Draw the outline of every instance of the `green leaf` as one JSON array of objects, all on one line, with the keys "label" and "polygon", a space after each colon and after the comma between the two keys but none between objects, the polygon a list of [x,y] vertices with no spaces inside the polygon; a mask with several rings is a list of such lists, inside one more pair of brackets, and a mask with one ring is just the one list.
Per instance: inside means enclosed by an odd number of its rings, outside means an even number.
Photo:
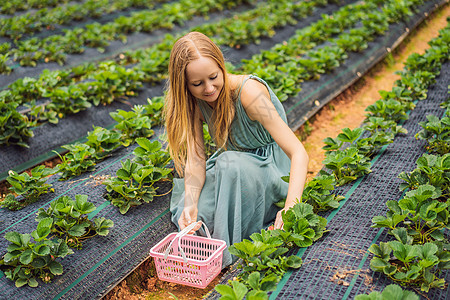
[{"label": "green leaf", "polygon": [[37,245],[33,248],[33,252],[37,255],[41,256],[45,256],[49,254],[50,252],[50,247],[46,244],[42,243]]},{"label": "green leaf", "polygon": [[38,257],[33,260],[32,265],[35,268],[42,268],[47,264],[47,260],[46,262],[45,258],[41,257]]},{"label": "green leaf", "polygon": [[24,286],[24,285],[28,283],[28,279],[24,278],[18,278],[15,282],[15,286],[18,287]]},{"label": "green leaf", "polygon": [[253,290],[248,293],[246,299],[251,300],[267,300],[269,299],[268,294],[262,291]]},{"label": "green leaf", "polygon": [[244,298],[248,291],[247,287],[244,284],[237,281],[232,281],[231,284],[233,288],[234,296],[235,294],[236,299],[240,300]]},{"label": "green leaf", "polygon": [[94,219],[95,228],[97,233],[98,234],[102,236],[106,236],[109,232],[108,228],[110,228],[114,226],[114,222],[112,220],[106,219],[103,217],[99,218]]},{"label": "green leaf", "polygon": [[387,261],[382,259],[378,257],[373,257],[370,262],[370,266],[373,271],[384,272],[384,269],[389,266],[390,266],[388,262]]},{"label": "green leaf", "polygon": [[290,268],[300,268],[302,266],[303,262],[301,258],[297,256],[293,255],[290,255],[286,260],[286,265]]},{"label": "green leaf", "polygon": [[419,297],[413,292],[405,290],[405,291],[400,287],[397,285],[391,284],[386,287],[381,294],[383,299],[398,300],[419,300]]},{"label": "green leaf", "polygon": [[398,241],[404,244],[408,244],[411,245],[413,242],[413,237],[412,237],[409,235],[408,234],[406,228],[402,227],[401,228],[397,228],[392,230],[391,232]]},{"label": "green leaf", "polygon": [[89,227],[89,224],[85,223],[81,223],[83,224],[78,224],[72,227],[68,230],[68,234],[74,236],[79,237],[85,234],[86,232],[86,228]]},{"label": "green leaf", "polygon": [[61,275],[63,272],[63,268],[61,264],[59,262],[55,261],[51,261],[49,264],[49,269],[52,274],[57,275]]},{"label": "green leaf", "polygon": [[255,290],[259,290],[260,273],[258,272],[252,272],[248,277],[247,282],[251,288]]},{"label": "green leaf", "polygon": [[29,278],[28,281],[28,285],[31,287],[37,287],[38,285],[38,283],[36,279],[32,277],[33,278]]},{"label": "green leaf", "polygon": [[52,254],[56,257],[64,257],[67,255],[75,253],[70,249],[65,241],[66,240],[58,239],[58,241],[54,243],[54,247],[52,249]]},{"label": "green leaf", "polygon": [[96,209],[95,205],[92,203],[87,201],[88,196],[86,195],[76,195],[75,198],[74,209],[78,211],[81,214],[88,214],[92,212]]},{"label": "green leaf", "polygon": [[441,241],[445,238],[443,234],[440,230],[435,230],[431,232],[430,235],[433,239],[437,241]]},{"label": "green leaf", "polygon": [[[234,288],[231,287],[227,285],[220,284],[215,287],[216,288],[214,289],[222,295],[221,299],[238,300],[242,300],[243,298],[244,297],[240,298],[239,299],[235,292]],[[240,284],[247,290],[247,288],[242,284],[238,282]],[[237,281],[232,281],[235,282]]]},{"label": "green leaf", "polygon": [[19,246],[23,246],[22,244],[22,240],[20,234],[16,232],[7,232],[4,237],[5,239],[14,244]]},{"label": "green leaf", "polygon": [[423,259],[427,259],[431,260],[436,261],[439,259],[435,255],[438,250],[438,246],[433,243],[424,243],[421,248],[420,246],[421,251],[419,252],[419,256]]},{"label": "green leaf", "polygon": [[34,257],[31,249],[28,249],[24,251],[20,257],[19,261],[23,264],[30,264],[32,262],[33,258]]},{"label": "green leaf", "polygon": [[383,259],[389,259],[390,254],[392,251],[392,250],[387,243],[381,242],[380,245],[378,245],[374,244],[369,247],[368,251],[375,255],[380,257]]}]

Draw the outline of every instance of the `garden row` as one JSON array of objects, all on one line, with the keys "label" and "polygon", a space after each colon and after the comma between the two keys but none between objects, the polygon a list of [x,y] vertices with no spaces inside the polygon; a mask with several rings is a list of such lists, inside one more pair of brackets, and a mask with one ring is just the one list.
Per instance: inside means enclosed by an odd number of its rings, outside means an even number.
[{"label": "garden row", "polygon": [[[33,134],[28,128],[44,121],[57,122],[59,117],[85,109],[92,105],[107,104],[121,97],[135,95],[143,82],[160,82],[166,72],[169,52],[175,36],[167,36],[163,42],[148,49],[125,53],[118,58],[120,65],[135,64],[132,68],[126,69],[114,62],[105,62],[96,67],[91,64],[74,68],[70,71],[44,72],[40,79],[23,78],[17,81],[7,90],[1,92],[0,110],[7,116],[2,121],[3,135],[0,142],[7,145],[12,144],[26,145],[26,138]],[[298,81],[318,78],[321,73],[328,72],[339,66],[350,50],[365,40],[355,39],[341,46],[326,46],[317,50],[310,50],[307,57],[297,58],[302,52],[291,53],[292,62],[283,63],[279,58],[284,53],[289,54],[286,49],[310,49],[324,43],[328,39],[362,21],[367,27],[353,29],[363,33],[367,40],[378,32],[383,32],[389,22],[394,22],[394,18],[402,11],[410,12],[419,2],[410,1],[394,7],[395,1],[384,5],[382,10],[377,13],[375,1],[346,6],[334,14],[302,30],[285,46],[279,45],[273,50],[265,52],[263,58],[275,64],[264,69],[265,63],[259,62],[257,58],[244,63],[236,72],[256,73],[272,83],[277,77],[276,90],[281,101],[294,94],[301,90]],[[213,27],[207,24],[194,29],[216,37],[219,46],[225,43],[239,45],[246,39],[251,42],[270,33],[276,26],[280,26],[287,20],[285,10],[278,9],[283,5],[288,5],[287,1],[269,6],[273,13],[270,17],[277,21],[271,24],[271,28],[265,27],[257,31],[251,29],[258,28],[259,20],[254,18],[257,11],[267,12],[263,8],[241,14],[255,19],[245,27],[249,32],[236,34],[241,21],[233,21],[232,26],[225,21],[219,26]],[[297,6],[290,5],[291,16],[309,14],[315,4],[303,2]],[[28,101],[28,117],[22,116],[15,111],[17,107]],[[373,27],[380,22],[381,17],[386,24],[376,31]],[[336,38],[340,41],[348,39],[349,35],[345,32]],[[293,43],[294,40],[306,41],[301,45]],[[34,99],[43,99],[44,103],[33,102]],[[279,63],[281,69],[277,70],[274,65]],[[292,70],[297,70],[303,74],[294,74]],[[227,28],[219,31],[213,28]]]},{"label": "garden row", "polygon": [[[10,1],[4,1],[0,6],[0,13],[5,14],[13,14],[17,12],[32,9],[37,9],[45,7],[54,7],[60,4],[66,3],[72,0],[25,0],[27,1],[19,0],[12,0]],[[82,0],[74,0],[79,2]]]},{"label": "garden row", "polygon": [[[7,37],[17,41],[25,36],[31,35],[43,31],[53,31],[59,25],[65,25],[75,21],[81,21],[90,18],[97,19],[105,15],[118,11],[124,10],[128,8],[153,8],[159,1],[127,0],[87,0],[86,2],[58,6],[52,9],[44,8],[34,12],[30,12],[7,18],[0,18],[0,36]],[[8,46],[3,46],[2,49],[5,50]]]},{"label": "garden row", "polygon": [[[48,183],[48,176],[61,172],[60,180],[66,180],[80,175],[86,172],[95,170],[95,165],[102,161],[121,146],[128,146],[140,138],[137,142],[142,146],[136,151],[139,158],[136,162],[140,167],[128,163],[128,180],[123,180],[120,192],[128,201],[116,206],[127,208],[121,208],[121,212],[125,213],[131,205],[137,205],[141,199],[148,202],[149,196],[153,194],[152,186],[154,182],[167,177],[168,173],[167,169],[163,169],[169,162],[167,151],[160,151],[161,143],[149,144],[145,138],[151,137],[155,132],[150,128],[161,124],[161,108],[163,104],[159,98],[145,106],[137,106],[131,111],[118,110],[110,115],[117,122],[116,126],[110,130],[100,127],[96,127],[88,134],[86,143],[75,143],[62,146],[69,151],[61,158],[62,162],[53,168],[46,168],[41,165],[33,168],[29,174],[25,172],[19,174],[11,170],[6,180],[11,184],[11,193],[7,195],[0,205],[11,210],[19,210],[32,203],[38,201],[41,195],[52,191],[52,185]],[[143,171],[148,172],[137,183],[132,179],[131,175],[138,176]],[[117,192],[117,180],[109,186]],[[125,182],[129,183],[128,187],[124,187]],[[134,202],[128,195],[134,196]]]},{"label": "garden row", "polygon": [[[0,70],[1,73],[8,73],[12,70],[7,64],[9,57],[14,55],[14,61],[18,61],[23,66],[36,66],[38,62],[56,62],[63,66],[65,62],[68,54],[80,54],[84,52],[86,47],[96,48],[100,52],[104,52],[106,47],[114,40],[120,40],[125,43],[127,34],[139,32],[152,32],[158,29],[167,28],[171,28],[177,24],[181,24],[197,15],[203,15],[228,8],[235,7],[248,2],[255,2],[255,0],[233,1],[226,0],[214,1],[186,0],[179,0],[179,1],[165,4],[161,7],[157,9],[151,9],[133,13],[130,17],[121,16],[113,21],[105,24],[94,23],[86,25],[85,28],[76,28],[72,30],[65,30],[63,35],[54,35],[40,39],[36,37],[22,41],[15,41],[15,48],[11,50],[11,46],[8,42],[1,45]],[[4,29],[7,31],[8,27]]]},{"label": "garden row", "polygon": [[[362,127],[352,130],[346,128],[335,138],[328,138],[324,140],[327,153],[323,162],[325,169],[306,186],[300,203],[283,215],[285,226],[284,230],[264,230],[251,236],[251,241],[245,240],[230,247],[230,252],[242,259],[238,279],[230,282],[231,286],[221,284],[215,288],[225,299],[243,299],[247,293],[247,298],[261,299],[268,298],[267,292],[276,290],[279,281],[288,267],[298,268],[298,257],[294,266],[282,262],[295,261],[283,256],[294,244],[301,248],[309,246],[322,235],[327,221],[314,213],[339,208],[339,201],[345,198],[331,193],[335,186],[341,186],[353,181],[371,172],[369,158],[386,145],[393,142],[395,134],[407,134],[399,124],[408,118],[408,112],[414,108],[414,101],[426,98],[428,86],[435,82],[435,77],[439,75],[443,62],[448,61],[450,36],[450,26],[439,33],[440,37],[430,42],[431,48],[423,55],[414,54],[408,58],[401,78],[390,92],[380,91],[382,99],[367,108],[367,117]],[[444,150],[436,156],[426,154],[418,160],[418,168],[409,174],[403,173],[398,176],[406,182],[400,188],[410,190],[401,201],[388,201],[387,205],[390,209],[386,217],[379,216],[373,218],[373,227],[388,227],[389,232],[398,240],[373,246],[368,250],[376,255],[371,262],[372,271],[382,272],[398,283],[412,287],[419,287],[421,291],[427,292],[432,288],[445,288],[445,282],[440,273],[450,268],[450,253],[446,246],[447,240],[444,236],[442,230],[449,227],[450,181],[450,154],[448,154],[450,126],[448,115],[439,121],[434,117],[428,116],[429,122],[420,123],[424,128],[416,137],[429,140],[430,145],[427,149]]]}]

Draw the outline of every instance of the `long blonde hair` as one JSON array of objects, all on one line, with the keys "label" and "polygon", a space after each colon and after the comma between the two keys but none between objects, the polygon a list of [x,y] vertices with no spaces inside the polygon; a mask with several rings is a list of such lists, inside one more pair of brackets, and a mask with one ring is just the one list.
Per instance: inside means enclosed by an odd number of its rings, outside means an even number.
[{"label": "long blonde hair", "polygon": [[197,145],[203,141],[197,141],[194,131],[194,120],[200,116],[194,114],[199,108],[196,109],[197,102],[188,89],[187,83],[186,68],[189,63],[201,57],[211,58],[215,61],[223,73],[223,78],[224,82],[223,87],[218,96],[217,103],[214,110],[214,134],[213,138],[217,146],[226,149],[226,144],[228,139],[229,131],[235,112],[231,88],[225,67],[225,63],[223,55],[219,48],[204,34],[197,32],[191,32],[176,41],[171,51],[169,65],[169,79],[166,88],[165,104],[163,111],[167,133],[170,154],[174,162],[176,171],[182,177],[186,162],[189,139],[193,138]]}]

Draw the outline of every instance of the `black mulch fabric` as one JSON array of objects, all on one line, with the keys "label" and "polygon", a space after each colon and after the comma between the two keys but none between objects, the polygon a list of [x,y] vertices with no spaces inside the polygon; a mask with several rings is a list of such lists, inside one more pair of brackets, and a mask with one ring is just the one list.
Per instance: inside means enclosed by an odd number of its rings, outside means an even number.
[{"label": "black mulch fabric", "polygon": [[[15,231],[22,233],[31,233],[36,227],[35,214],[40,207],[47,208],[51,201],[63,195],[68,195],[73,199],[76,194],[89,194],[88,200],[95,204],[97,208],[102,207],[93,218],[104,217],[113,220],[115,225],[107,236],[103,237],[98,236],[85,241],[81,250],[74,249],[75,253],[59,260],[63,266],[63,275],[55,277],[51,283],[45,284],[41,282],[38,288],[31,288],[27,286],[17,289],[14,284],[1,273],[0,278],[0,299],[90,299],[99,298],[139,265],[148,258],[150,248],[170,233],[177,231],[175,226],[170,222],[170,212],[168,212],[170,194],[160,197],[156,197],[152,203],[138,206],[130,209],[127,214],[121,215],[116,207],[112,206],[102,197],[106,190],[104,185],[99,184],[90,176],[115,175],[115,171],[121,166],[119,162],[132,157],[134,147],[122,148],[111,157],[97,165],[95,172],[87,173],[68,181],[56,181],[57,177],[50,179],[56,192],[45,196],[39,201],[19,211],[11,212],[5,209],[1,210],[0,234],[3,238],[6,232]],[[6,239],[0,238],[0,253],[2,257],[9,243]],[[171,189],[171,182],[160,186],[156,193],[163,194]],[[161,134],[163,128],[159,128],[157,135]]]}]

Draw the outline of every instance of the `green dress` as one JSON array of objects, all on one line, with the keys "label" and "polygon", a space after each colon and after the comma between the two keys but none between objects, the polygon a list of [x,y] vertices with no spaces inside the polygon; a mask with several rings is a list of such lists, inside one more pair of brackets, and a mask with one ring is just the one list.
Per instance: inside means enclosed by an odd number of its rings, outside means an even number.
[{"label": "green dress", "polygon": [[[231,142],[229,138],[226,151],[220,150],[213,154],[206,162],[206,179],[198,200],[198,220],[202,220],[207,226],[213,238],[220,239],[226,241],[228,247],[234,243],[240,242],[255,232],[258,232],[273,222],[279,209],[273,204],[287,197],[288,184],[280,178],[289,174],[290,170],[290,160],[263,126],[257,121],[252,121],[245,111],[240,99],[241,89],[237,96],[235,117],[230,128]],[[172,214],[172,220],[178,227],[178,220],[184,208],[184,179],[175,177],[170,207]],[[271,110],[261,111],[269,114],[278,113],[287,124],[285,111],[280,101],[264,80],[250,74],[243,82],[241,88],[249,78],[254,79],[264,84],[269,91],[271,100],[278,112]],[[196,100],[213,136],[213,126],[212,114],[213,110],[204,100]],[[226,250],[224,250],[222,268],[230,265],[237,259]]]}]

